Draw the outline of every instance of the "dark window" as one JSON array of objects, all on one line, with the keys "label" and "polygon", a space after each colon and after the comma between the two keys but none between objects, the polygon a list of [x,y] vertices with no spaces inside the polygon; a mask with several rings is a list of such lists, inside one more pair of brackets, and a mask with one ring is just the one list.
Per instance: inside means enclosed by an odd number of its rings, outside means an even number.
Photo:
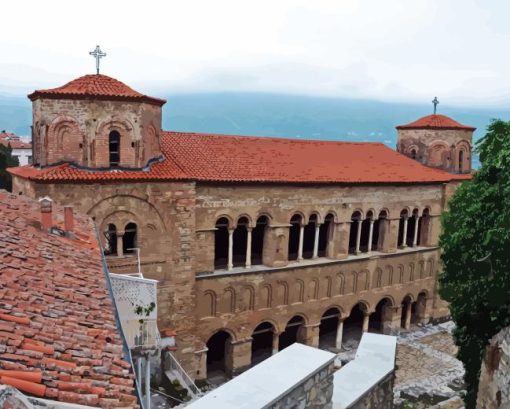
[{"label": "dark window", "polygon": [[227,267],[228,252],[229,240],[229,231],[228,233],[229,222],[227,218],[223,217],[218,219],[215,226],[216,227],[215,234],[215,269],[221,269]]},{"label": "dark window", "polygon": [[119,132],[115,131],[111,131],[109,135],[109,155],[110,167],[118,167],[120,162],[120,136]]},{"label": "dark window", "polygon": [[137,225],[134,223],[128,223],[125,228],[123,239],[123,254],[130,254],[134,253],[135,249],[137,246]]},{"label": "dark window", "polygon": [[464,160],[464,152],[465,151],[461,150],[459,152],[459,159],[458,157],[459,163],[459,172],[462,173],[464,169],[462,168],[464,168],[463,164]]},{"label": "dark window", "polygon": [[117,255],[117,233],[116,226],[113,224],[108,224],[108,227],[104,234],[105,234],[106,242],[104,252],[105,255]]},{"label": "dark window", "polygon": [[300,232],[300,228],[302,220],[301,216],[297,214],[292,216],[290,222],[291,226],[289,230],[288,256],[289,261],[298,259],[299,240]]},{"label": "dark window", "polygon": [[412,149],[411,152],[411,157],[412,159],[416,159],[417,155],[417,153],[415,149]]}]

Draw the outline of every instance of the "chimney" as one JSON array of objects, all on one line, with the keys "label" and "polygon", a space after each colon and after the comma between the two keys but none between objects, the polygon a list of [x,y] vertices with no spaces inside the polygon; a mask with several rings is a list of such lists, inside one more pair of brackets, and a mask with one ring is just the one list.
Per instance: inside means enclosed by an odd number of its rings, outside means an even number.
[{"label": "chimney", "polygon": [[64,206],[64,229],[66,233],[66,235],[71,235],[73,231],[74,225],[73,207],[71,206]]},{"label": "chimney", "polygon": [[42,229],[48,231],[50,230],[53,224],[52,217],[52,200],[48,197],[47,196],[40,199],[39,200],[40,205],[41,209],[41,219]]}]

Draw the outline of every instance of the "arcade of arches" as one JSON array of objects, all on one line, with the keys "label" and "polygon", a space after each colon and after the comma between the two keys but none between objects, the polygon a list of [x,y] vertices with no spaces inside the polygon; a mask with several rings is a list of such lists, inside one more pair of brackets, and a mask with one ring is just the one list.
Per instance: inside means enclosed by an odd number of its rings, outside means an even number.
[{"label": "arcade of arches", "polygon": [[[363,332],[371,332],[395,335],[402,331],[409,330],[412,324],[426,322],[428,318],[427,311],[427,305],[430,301],[426,291],[421,291],[415,299],[412,294],[406,295],[397,305],[391,297],[383,297],[371,311],[365,302],[358,302],[347,312],[343,313],[339,307],[330,307],[323,312],[318,323],[309,323],[304,315],[298,314],[291,317],[287,322],[280,326],[269,320],[263,321],[256,325],[248,339],[236,339],[232,331],[225,329],[218,330],[212,334],[206,342],[205,357],[205,368],[202,368],[202,374],[210,378],[218,377],[222,379],[230,377],[235,374],[239,364],[234,361],[239,360],[242,364],[243,369],[257,364],[292,344],[298,342],[336,352],[341,350],[343,341],[352,340],[359,341]],[[244,351],[243,356],[238,356],[240,351]],[[241,346],[241,350],[235,350]]]}]

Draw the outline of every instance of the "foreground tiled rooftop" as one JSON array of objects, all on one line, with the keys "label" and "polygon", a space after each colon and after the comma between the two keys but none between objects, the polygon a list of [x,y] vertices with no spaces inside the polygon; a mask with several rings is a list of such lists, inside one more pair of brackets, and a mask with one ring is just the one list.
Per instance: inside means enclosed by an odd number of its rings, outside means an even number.
[{"label": "foreground tiled rooftop", "polygon": [[29,166],[9,169],[11,173],[27,179],[50,183],[57,182],[129,181],[153,180],[157,181],[190,180],[215,182],[302,183],[438,183],[471,178],[471,175],[458,175],[427,167],[387,147],[381,143],[363,143],[290,139],[280,138],[173,132],[162,132],[161,137],[163,159],[142,170],[95,170],[79,168],[68,163],[44,168]]},{"label": "foreground tiled rooftop", "polygon": [[[49,233],[41,229],[40,205],[30,199],[0,190],[0,383],[10,385],[29,395],[90,406],[111,407],[137,407],[132,371],[130,365],[124,358],[123,342],[116,323],[113,303],[109,293],[93,223],[85,216],[74,215],[74,237],[65,237]],[[63,227],[63,208],[53,205],[53,225]]]}]

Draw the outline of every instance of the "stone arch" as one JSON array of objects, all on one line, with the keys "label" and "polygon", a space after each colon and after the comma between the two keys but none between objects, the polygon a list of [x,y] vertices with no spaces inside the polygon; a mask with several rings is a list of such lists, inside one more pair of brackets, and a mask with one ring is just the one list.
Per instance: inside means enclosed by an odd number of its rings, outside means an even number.
[{"label": "stone arch", "polygon": [[277,283],[278,287],[277,288],[277,304],[275,305],[288,305],[289,302],[288,297],[289,290],[288,289],[288,284],[287,282],[283,280],[279,280]]},{"label": "stone arch", "polygon": [[398,283],[400,284],[404,284],[405,282],[405,269],[404,265],[400,264],[397,266],[398,272]]},{"label": "stone arch", "polygon": [[325,277],[326,287],[326,292],[325,297],[330,298],[332,295],[332,278],[331,276],[327,276]]},{"label": "stone arch", "polygon": [[[370,317],[369,327],[369,331],[380,332],[386,334],[388,334],[392,332],[394,324],[393,323],[393,308],[395,304],[393,297],[386,295],[378,301],[374,310]],[[400,323],[398,321],[396,331],[400,327]]]},{"label": "stone arch", "polygon": [[470,143],[466,140],[461,140],[456,143],[455,149],[455,170],[460,173],[469,173],[471,170],[470,161],[471,147]]},{"label": "stone arch", "polygon": [[[341,309],[336,306],[327,308],[321,316],[319,328],[319,347],[323,349],[335,348],[338,349],[340,348],[341,338],[341,332],[339,335],[338,332],[343,330],[339,326],[340,320],[343,314]],[[340,334],[340,340],[338,339]]]},{"label": "stone arch", "polygon": [[367,302],[362,300],[358,300],[346,311],[350,314],[344,319],[343,326],[343,338],[346,340],[360,340],[366,320],[367,315],[370,310],[370,306]]},{"label": "stone arch", "polygon": [[296,342],[303,342],[305,339],[304,328],[307,323],[307,319],[304,314],[298,313],[293,316],[288,320],[284,330],[279,336],[279,341],[278,339],[279,346],[278,350],[281,350]]},{"label": "stone arch", "polygon": [[110,157],[109,150],[104,149],[105,146],[109,146],[109,139],[112,132],[117,132],[119,135],[119,150],[121,153],[119,162],[119,166],[124,167],[139,167],[139,162],[136,157],[136,148],[135,144],[134,127],[128,118],[119,118],[115,115],[106,117],[100,120],[96,128],[96,133],[94,143],[95,147],[94,152],[96,157],[92,159],[97,167],[110,167]]},{"label": "stone arch", "polygon": [[440,168],[449,169],[451,161],[450,154],[450,148],[446,142],[439,140],[435,140],[429,145],[428,150],[428,165],[431,166]]},{"label": "stone arch", "polygon": [[323,218],[321,216],[320,212],[316,210],[314,210],[310,212],[308,217],[307,219],[308,223],[310,220],[315,218],[316,222],[320,224],[321,223],[323,222]]},{"label": "stone arch", "polygon": [[344,295],[345,291],[345,277],[343,273],[341,272],[339,273],[337,273],[337,280],[338,285],[337,287],[339,296],[340,295]]},{"label": "stone arch", "polygon": [[236,292],[234,288],[230,286],[226,288],[225,288],[223,292],[222,303],[221,312],[230,313],[234,313],[235,311],[236,299]]},{"label": "stone arch", "polygon": [[356,284],[355,288],[356,288],[355,292],[367,291],[368,290],[370,286],[369,279],[369,271],[365,269],[366,270],[362,270],[356,274]]},{"label": "stone arch", "polygon": [[252,285],[246,285],[241,288],[240,294],[239,305],[238,311],[244,311],[254,310],[255,295],[255,291]]},{"label": "stone arch", "polygon": [[245,219],[246,219],[246,222],[244,221],[241,222],[246,223],[247,223],[247,226],[252,227],[253,227],[253,220],[251,216],[249,214],[245,213],[240,213],[235,219],[234,218],[235,222],[232,227],[233,229],[237,228],[240,221],[240,220]]},{"label": "stone arch", "polygon": [[290,223],[288,245],[288,261],[298,260],[299,254],[299,246],[301,231],[301,226],[303,226],[304,220],[304,216],[299,212],[295,212],[290,219]]},{"label": "stone arch", "polygon": [[277,326],[272,320],[266,319],[258,324],[253,330],[251,334],[252,341],[251,346],[251,366],[255,365],[270,357],[272,355],[274,347],[274,340],[277,333]]},{"label": "stone arch", "polygon": [[67,115],[59,115],[53,120],[49,126],[47,134],[47,145],[49,149],[45,149],[47,164],[52,164],[60,162],[69,162],[76,163],[80,165],[85,165],[84,160],[83,149],[85,141],[84,136],[80,130],[79,123],[74,117]]},{"label": "stone arch", "polygon": [[308,290],[308,300],[316,300],[318,299],[319,287],[319,280],[316,278],[314,278],[309,281]]},{"label": "stone arch", "polygon": [[206,362],[207,368],[207,376],[210,377],[220,373],[224,376],[230,377],[232,375],[233,363],[232,345],[235,340],[234,332],[229,329],[221,328],[216,330],[208,337],[206,342],[207,354]]},{"label": "stone arch", "polygon": [[409,270],[409,276],[408,274],[409,279],[408,282],[413,282],[415,279],[415,274],[414,276],[415,270],[415,266],[414,262],[410,262],[412,263],[409,263],[409,267],[408,272]]},{"label": "stone arch", "polygon": [[334,209],[330,209],[325,213],[326,217],[325,215],[324,220],[327,216],[328,215],[332,215],[333,217],[332,221],[335,223],[338,223],[339,219],[338,214]]},{"label": "stone arch", "polygon": [[296,279],[295,284],[295,302],[304,302],[304,290],[305,286],[304,285],[304,281],[300,279]]},{"label": "stone arch", "polygon": [[208,290],[204,291],[203,296],[204,304],[206,308],[204,310],[205,314],[203,315],[208,316],[216,316],[216,293],[212,290]]},{"label": "stone arch", "polygon": [[271,308],[272,304],[272,288],[271,284],[263,284],[262,286],[260,303],[261,308]]},{"label": "stone arch", "polygon": [[402,296],[402,300],[401,304],[402,304],[407,300],[405,299],[409,299],[412,302],[416,301],[415,300],[415,298],[413,294],[409,292],[410,293],[407,293],[403,298]]}]

